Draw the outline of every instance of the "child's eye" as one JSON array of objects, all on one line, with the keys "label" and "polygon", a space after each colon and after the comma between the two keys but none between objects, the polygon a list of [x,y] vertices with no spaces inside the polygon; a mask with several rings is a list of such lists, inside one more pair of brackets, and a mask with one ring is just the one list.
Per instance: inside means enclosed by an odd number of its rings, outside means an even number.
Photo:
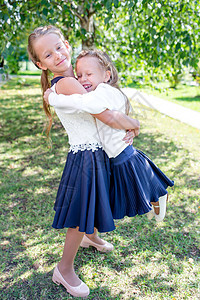
[{"label": "child's eye", "polygon": [[46,58],[49,58],[50,56],[50,54],[48,54],[47,53]]},{"label": "child's eye", "polygon": [[77,74],[77,78],[81,78],[81,75]]},{"label": "child's eye", "polygon": [[86,74],[89,76],[90,76],[93,74],[91,73]]}]

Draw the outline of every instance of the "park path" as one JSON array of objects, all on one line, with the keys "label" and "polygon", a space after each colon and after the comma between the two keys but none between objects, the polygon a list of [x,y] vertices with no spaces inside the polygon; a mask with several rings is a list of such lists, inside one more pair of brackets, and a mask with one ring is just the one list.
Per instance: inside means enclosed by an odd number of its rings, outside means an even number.
[{"label": "park path", "polygon": [[132,100],[156,110],[170,117],[178,120],[189,125],[198,129],[200,129],[200,112],[195,111],[172,102],[157,97],[141,92],[140,93],[137,89],[131,88],[122,88],[123,92]]}]

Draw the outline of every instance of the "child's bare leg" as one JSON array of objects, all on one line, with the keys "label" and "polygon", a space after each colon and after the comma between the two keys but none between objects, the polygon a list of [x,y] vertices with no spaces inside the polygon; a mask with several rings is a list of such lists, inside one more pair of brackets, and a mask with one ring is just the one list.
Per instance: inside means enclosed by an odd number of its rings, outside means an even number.
[{"label": "child's bare leg", "polygon": [[154,207],[154,211],[157,216],[159,213],[159,201],[156,202],[151,202],[151,203]]},{"label": "child's bare leg", "polygon": [[77,226],[77,228],[69,228],[66,235],[65,243],[63,253],[61,260],[58,264],[58,268],[64,279],[72,286],[78,286],[81,282],[81,281],[77,276],[75,273],[74,268],[74,260],[76,256],[80,244],[83,237],[84,233],[79,231]]},{"label": "child's bare leg", "polygon": [[154,207],[155,217],[156,221],[159,222],[163,221],[164,218],[166,213],[166,202],[168,199],[168,193],[164,195],[160,197],[159,196],[159,201],[157,202],[151,202]]}]

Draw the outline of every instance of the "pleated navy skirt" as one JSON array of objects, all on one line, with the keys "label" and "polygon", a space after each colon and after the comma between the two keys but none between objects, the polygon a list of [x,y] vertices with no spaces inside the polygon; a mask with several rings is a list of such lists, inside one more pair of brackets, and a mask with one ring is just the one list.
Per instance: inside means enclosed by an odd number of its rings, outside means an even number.
[{"label": "pleated navy skirt", "polygon": [[127,148],[115,158],[110,158],[111,176],[111,198],[110,196],[112,214],[114,219],[120,219],[126,216],[132,217],[136,215],[141,215],[147,213],[152,209],[151,202],[157,202],[161,196],[165,195],[167,192],[166,187],[174,185],[174,182],[169,179],[143,152],[138,150],[131,146],[127,146]]},{"label": "pleated navy skirt", "polygon": [[60,229],[66,227],[74,228],[78,226],[80,231],[91,235],[94,231],[95,226],[99,232],[107,232],[115,229],[110,203],[109,195],[110,181],[110,169],[109,158],[101,148],[96,151],[89,150],[79,151],[73,155],[72,151],[68,153],[65,166],[60,183],[54,207],[55,213],[53,224],[52,223],[53,228]]}]

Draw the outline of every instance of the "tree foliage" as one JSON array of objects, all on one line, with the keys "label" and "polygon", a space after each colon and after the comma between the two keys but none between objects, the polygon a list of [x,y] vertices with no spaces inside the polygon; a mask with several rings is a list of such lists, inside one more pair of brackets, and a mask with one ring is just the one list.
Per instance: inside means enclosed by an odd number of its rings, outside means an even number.
[{"label": "tree foliage", "polygon": [[1,0],[0,19],[0,36],[1,40],[0,53],[10,44],[16,49],[20,44],[25,32],[30,31],[36,26],[48,24],[53,24],[60,27],[72,45],[77,45],[81,43],[83,48],[95,46],[104,49],[110,53],[120,70],[124,73],[129,72],[133,69],[140,69],[144,71],[144,74],[165,74],[167,78],[176,81],[182,72],[184,66],[191,66],[196,68],[199,59],[200,49],[200,1],[180,0],[157,0],[153,1],[141,0],[106,0],[99,0],[95,1],[89,0],[58,0],[36,0],[32,1],[24,0]]},{"label": "tree foliage", "polygon": [[[127,5],[118,9],[115,14],[115,18],[106,21],[107,25],[106,38],[106,44],[111,46],[111,52],[117,56],[119,66],[122,71],[138,68],[148,72],[144,72],[144,74],[159,74],[164,73],[168,79],[175,83],[185,66],[193,66],[195,69],[199,60],[200,48],[200,20],[199,16],[200,12],[200,8],[199,1],[190,1],[186,0],[178,1],[159,0],[157,1],[139,1],[131,2]],[[101,37],[102,33],[98,36]]]}]

